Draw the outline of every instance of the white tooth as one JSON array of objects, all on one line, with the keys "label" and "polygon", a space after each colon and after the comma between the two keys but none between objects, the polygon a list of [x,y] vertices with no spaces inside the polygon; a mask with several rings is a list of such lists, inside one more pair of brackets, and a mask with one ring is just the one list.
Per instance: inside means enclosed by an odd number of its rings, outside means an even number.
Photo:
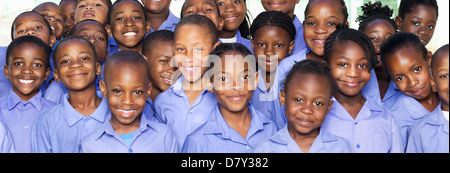
[{"label": "white tooth", "polygon": [[135,112],[135,110],[128,110],[119,109],[117,110],[121,112],[128,113]]},{"label": "white tooth", "polygon": [[122,35],[127,36],[134,36],[138,34],[134,32],[133,32],[128,32]]},{"label": "white tooth", "polygon": [[19,79],[19,83],[20,82],[23,84],[29,84],[33,82],[35,80],[27,80]]}]

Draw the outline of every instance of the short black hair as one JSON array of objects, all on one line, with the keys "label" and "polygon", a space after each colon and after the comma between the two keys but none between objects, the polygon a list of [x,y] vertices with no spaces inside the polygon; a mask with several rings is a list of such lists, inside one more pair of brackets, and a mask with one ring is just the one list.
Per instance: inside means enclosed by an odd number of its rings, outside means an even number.
[{"label": "short black hair", "polygon": [[107,75],[109,75],[109,71],[112,70],[110,66],[114,63],[120,63],[129,64],[137,66],[142,66],[146,69],[147,75],[146,80],[147,78],[149,82],[150,81],[149,77],[150,75],[149,66],[147,62],[144,57],[140,54],[134,51],[124,50],[122,50],[115,53],[106,61],[104,69],[104,79],[106,83]]},{"label": "short black hair", "polygon": [[402,19],[404,19],[405,15],[411,12],[413,7],[414,8],[418,6],[421,5],[422,5],[434,8],[436,9],[436,17],[438,17],[439,16],[438,5],[436,0],[401,0],[398,10],[398,16]]},{"label": "short black hair", "polygon": [[[344,0],[336,0],[340,5],[341,10],[342,8],[342,14],[344,15],[344,19],[343,23],[344,22],[348,21],[348,16],[349,16],[346,4]],[[315,1],[317,0],[309,0],[309,1],[305,9],[304,14],[305,18],[306,18],[308,13],[310,9],[310,4]]]},{"label": "short black hair", "polygon": [[334,86],[333,78],[331,74],[331,70],[327,64],[318,61],[306,59],[306,60],[301,61],[296,63],[288,73],[283,83],[285,93],[288,89],[288,85],[287,85],[297,73],[314,75],[326,78],[329,84],[331,93],[331,96],[333,96],[336,90]]},{"label": "short black hair", "polygon": [[118,3],[125,1],[130,1],[138,3],[141,8],[142,12],[143,10],[144,16],[144,20],[147,21],[146,8],[141,4],[142,3],[136,0],[116,0],[110,7],[108,10],[107,17],[107,24],[111,25],[111,23],[112,11],[114,10]]},{"label": "short black hair", "polygon": [[[204,31],[204,33],[209,34],[209,35],[213,42],[212,41],[212,45],[216,44],[218,41],[218,30],[216,26],[210,19],[205,16],[196,14],[192,14],[194,15],[190,15],[181,19],[177,25],[176,24],[174,35],[177,35],[178,32],[177,32],[182,26],[187,25],[194,25],[203,29]],[[183,33],[181,34],[185,34],[187,33]]]},{"label": "short black hair", "polygon": [[75,35],[71,35],[63,38],[58,44],[54,50],[53,55],[53,60],[55,68],[56,70],[58,65],[57,56],[57,55],[61,48],[63,44],[64,43],[68,41],[73,40],[75,39],[80,40],[88,44],[90,48],[93,53],[94,58],[97,60],[97,55],[95,49],[95,48],[92,43],[88,40]]},{"label": "short black hair", "polygon": [[143,41],[142,48],[142,53],[143,55],[147,55],[151,53],[153,49],[158,47],[158,42],[172,42],[173,44],[174,36],[174,32],[173,32],[169,30],[160,30],[153,32],[146,36]]},{"label": "short black hair", "polygon": [[[110,7],[111,9],[112,4],[111,0],[103,0],[106,4],[109,10]],[[78,3],[82,0],[77,0],[77,4],[76,2],[77,5],[75,6],[78,6]],[[63,1],[64,0],[62,0],[62,1]]]},{"label": "short black hair", "polygon": [[371,41],[366,34],[363,33],[354,29],[348,28],[348,26],[344,24],[338,24],[337,28],[327,39],[325,43],[324,50],[324,60],[329,64],[331,54],[335,51],[335,45],[342,41],[352,41],[358,44],[363,50],[365,54],[368,61],[368,66],[369,74],[373,68],[378,64],[377,55],[374,46]]},{"label": "short black hair", "polygon": [[[102,32],[103,30],[106,35],[104,36],[108,37],[108,34],[105,28],[101,23],[96,20],[92,19],[86,19],[84,20],[79,22],[74,25],[69,32],[68,36],[69,35],[74,35],[74,33],[77,27],[82,24],[88,22],[93,22],[100,25],[101,27],[102,25]],[[108,39],[104,40],[107,42],[108,42]]]},{"label": "short black hair", "polygon": [[447,53],[448,55],[449,51],[449,44],[447,44],[443,46],[438,49],[433,55],[431,61],[430,67],[432,68],[436,62],[437,59],[441,56],[443,56],[440,54]]},{"label": "short black hair", "polygon": [[17,38],[12,41],[7,48],[6,55],[6,65],[9,66],[10,64],[10,56],[12,53],[18,46],[28,43],[34,44],[40,47],[44,50],[45,54],[45,66],[46,68],[49,67],[49,59],[51,52],[51,47],[45,43],[45,42],[38,38],[34,36],[29,35],[25,35]]},{"label": "short black hair", "polygon": [[44,23],[47,27],[49,31],[50,35],[53,35],[53,30],[52,32],[51,26],[47,19],[46,19],[41,15],[38,13],[34,11],[28,11],[24,12],[18,15],[14,20],[11,26],[11,40],[14,40],[14,28],[15,30],[14,26],[17,20],[18,19],[22,16],[28,14],[34,14],[40,16],[44,22]]},{"label": "short black hair", "polygon": [[368,24],[378,19],[384,20],[391,24],[395,31],[397,31],[397,25],[396,25],[394,20],[391,18],[393,14],[393,10],[386,5],[384,7],[380,1],[376,1],[375,3],[370,2],[364,4],[361,8],[363,12],[363,14],[357,17],[356,22],[360,23],[358,30],[362,32],[366,30]]},{"label": "short black hair", "polygon": [[255,38],[255,34],[257,30],[263,27],[268,26],[274,26],[279,27],[286,31],[289,35],[291,41],[295,40],[296,33],[296,29],[291,18],[286,14],[280,11],[267,11],[261,13],[257,16],[253,22],[252,26],[250,27],[250,31],[253,38]]}]

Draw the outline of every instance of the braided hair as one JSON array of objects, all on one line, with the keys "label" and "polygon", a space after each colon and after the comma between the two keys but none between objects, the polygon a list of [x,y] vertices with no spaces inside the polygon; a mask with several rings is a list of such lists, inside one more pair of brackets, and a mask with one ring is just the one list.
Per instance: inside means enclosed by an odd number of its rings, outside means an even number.
[{"label": "braided hair", "polygon": [[328,63],[329,63],[331,54],[335,51],[334,49],[335,45],[339,44],[339,42],[346,41],[352,41],[358,44],[362,48],[365,53],[368,60],[368,66],[369,74],[373,68],[378,64],[377,55],[374,47],[371,41],[366,34],[363,33],[354,29],[348,28],[348,26],[344,24],[338,24],[337,27],[336,31],[333,32],[327,39],[325,43],[324,52],[324,60]]},{"label": "braided hair", "polygon": [[375,3],[370,2],[366,3],[362,6],[361,7],[363,14],[357,17],[356,22],[360,23],[358,30],[362,32],[364,32],[366,29],[369,23],[379,19],[384,20],[391,24],[395,31],[397,30],[397,25],[396,25],[394,20],[391,18],[393,14],[393,10],[386,5],[382,7],[382,3],[380,1],[376,1]]},{"label": "braided hair", "polygon": [[280,11],[265,11],[267,12],[263,12],[257,16],[253,22],[252,26],[250,28],[251,35],[253,39],[254,39],[256,31],[261,28],[267,26],[274,26],[279,27],[285,30],[289,35],[291,40],[289,41],[294,41],[296,34],[296,30],[292,20],[288,15]]}]

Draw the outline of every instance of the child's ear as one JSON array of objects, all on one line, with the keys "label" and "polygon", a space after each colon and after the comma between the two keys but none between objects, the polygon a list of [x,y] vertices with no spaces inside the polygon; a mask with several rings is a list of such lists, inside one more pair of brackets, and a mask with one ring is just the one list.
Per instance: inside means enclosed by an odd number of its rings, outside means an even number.
[{"label": "child's ear", "polygon": [[148,83],[147,97],[149,98],[151,94],[151,89],[152,91],[153,86],[151,82]]},{"label": "child's ear", "polygon": [[402,24],[402,18],[398,16],[395,18],[395,24],[397,25],[397,29],[398,27],[399,29]]},{"label": "child's ear", "polygon": [[219,32],[223,30],[224,24],[224,19],[223,18],[219,18],[219,23],[218,30]]},{"label": "child's ear", "polygon": [[291,54],[295,46],[295,40],[294,40],[290,42],[289,49],[289,56]]},{"label": "child's ear", "polygon": [[105,30],[106,30],[109,37],[113,37],[113,36],[110,25],[108,24],[105,25]]},{"label": "child's ear", "polygon": [[151,31],[151,24],[150,20],[147,20],[146,23],[145,31],[146,33],[150,33]]},{"label": "child's ear", "polygon": [[[438,92],[437,85],[434,79],[434,77],[431,73],[430,71],[429,79],[431,84],[431,88],[433,92],[437,93]],[[430,70],[431,72],[431,69]]]},{"label": "child's ear", "polygon": [[9,80],[9,74],[8,67],[6,64],[3,68],[4,74],[7,80],[8,78]]},{"label": "child's ear", "polygon": [[349,22],[347,21],[343,24],[347,25],[348,28],[349,26]]},{"label": "child's ear", "polygon": [[59,82],[60,81],[59,76],[58,70],[55,68],[54,73],[53,71],[54,76],[54,80],[57,82]]},{"label": "child's ear", "polygon": [[105,80],[100,80],[99,85],[100,90],[104,98],[108,97],[107,96],[107,92],[106,85],[104,81]]},{"label": "child's ear", "polygon": [[49,74],[50,76],[50,71],[51,73],[50,67],[47,67],[45,72],[45,76],[44,80],[48,79]]},{"label": "child's ear", "polygon": [[434,54],[430,51],[428,51],[428,63],[431,68],[431,63],[433,55]]},{"label": "child's ear", "polygon": [[148,58],[144,55],[142,55],[147,62],[148,62]]},{"label": "child's ear", "polygon": [[107,51],[106,50],[105,62],[108,60],[109,56],[109,52]]},{"label": "child's ear", "polygon": [[100,63],[96,62],[95,67],[96,65],[96,75],[99,76],[102,74],[101,65]]},{"label": "child's ear", "polygon": [[218,41],[214,44],[213,49],[213,50],[218,46],[223,43],[220,41]]},{"label": "child's ear", "polygon": [[50,38],[49,42],[49,46],[52,47],[56,44],[56,36],[55,35],[51,35]]},{"label": "child's ear", "polygon": [[280,90],[280,94],[279,99],[281,106],[285,106],[285,94],[284,90]]},{"label": "child's ear", "polygon": [[333,100],[330,100],[329,104],[327,108],[326,114],[328,114],[330,111],[334,102]]},{"label": "child's ear", "polygon": [[258,85],[259,77],[259,72],[256,72],[255,75],[255,79],[254,84],[252,90],[256,90],[256,89]]}]

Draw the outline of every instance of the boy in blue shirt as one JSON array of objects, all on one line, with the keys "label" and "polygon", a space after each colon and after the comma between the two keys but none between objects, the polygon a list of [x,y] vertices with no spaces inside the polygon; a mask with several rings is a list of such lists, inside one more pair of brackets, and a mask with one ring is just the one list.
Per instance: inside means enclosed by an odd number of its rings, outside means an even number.
[{"label": "boy in blue shirt", "polygon": [[[215,25],[208,17],[195,14],[183,18],[177,25],[175,32],[174,41],[175,61],[179,69],[176,73],[181,72],[182,76],[167,90],[158,95],[154,104],[157,120],[168,125],[174,130],[174,132],[180,147],[183,144],[185,137],[206,122],[217,101],[214,95],[206,90],[203,84],[203,75],[208,68],[208,56],[216,46],[220,44],[218,41],[218,31]],[[178,76],[174,76],[170,79],[178,78]]]},{"label": "boy in blue shirt", "polygon": [[[14,146],[12,138],[10,133],[3,123],[0,120],[0,153],[14,153]],[[0,115],[1,117],[1,113],[0,111]]]},{"label": "boy in blue shirt", "polygon": [[447,44],[436,51],[432,58],[431,64],[432,76],[440,98],[441,104],[425,118],[414,124],[411,128],[411,133],[409,137],[406,152],[411,153],[449,153],[449,45]]},{"label": "boy in blue shirt", "polygon": [[108,114],[109,121],[106,121],[104,127],[83,139],[81,146],[81,152],[121,153],[126,152],[153,153],[159,153],[178,152],[178,144],[170,128],[163,124],[149,121],[144,114],[146,101],[151,92],[152,86],[149,79],[149,68],[147,63],[141,55],[135,52],[126,50],[115,53],[105,64],[105,80],[100,82],[100,87],[103,94],[108,100],[109,113]]},{"label": "boy in blue shirt", "polygon": [[79,152],[80,143],[82,138],[100,128],[105,121],[108,110],[106,99],[97,96],[96,89],[95,79],[101,74],[101,67],[97,60],[94,46],[87,40],[77,36],[70,36],[63,39],[56,47],[53,58],[55,63],[55,81],[61,81],[66,88],[68,92],[62,102],[62,103],[42,113],[34,126],[32,132],[32,151],[38,153],[74,153]]},{"label": "boy in blue shirt", "polygon": [[151,27],[151,32],[157,31],[160,30],[168,30],[173,32],[175,30],[176,24],[181,20],[173,14],[170,10],[170,5],[172,0],[162,0],[158,1],[150,0],[141,0],[141,1],[144,6],[146,10],[146,15],[152,26]]},{"label": "boy in blue shirt", "polygon": [[183,145],[182,152],[193,153],[251,153],[259,143],[269,138],[276,132],[276,127],[274,123],[257,110],[249,103],[252,97],[253,91],[256,87],[258,79],[258,72],[255,58],[249,50],[244,45],[237,43],[225,43],[220,45],[213,51],[209,61],[215,63],[207,73],[205,78],[210,78],[211,84],[209,90],[214,93],[218,101],[214,107],[206,123],[189,135],[187,137]]},{"label": "boy in blue shirt", "polygon": [[10,80],[12,85],[12,88],[7,96],[0,99],[0,111],[1,113],[0,120],[3,121],[10,131],[15,144],[16,152],[25,153],[31,153],[31,129],[40,112],[44,111],[54,106],[54,103],[43,98],[40,87],[48,76],[50,72],[49,63],[49,59],[51,48],[39,38],[32,36],[22,36],[12,41],[8,47],[6,57],[6,64],[4,70],[6,78]]}]

